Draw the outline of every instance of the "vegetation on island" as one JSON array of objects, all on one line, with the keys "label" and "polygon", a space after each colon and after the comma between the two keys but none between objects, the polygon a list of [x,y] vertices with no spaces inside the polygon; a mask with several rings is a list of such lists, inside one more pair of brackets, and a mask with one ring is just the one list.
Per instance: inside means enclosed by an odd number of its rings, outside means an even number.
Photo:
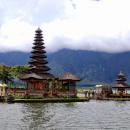
[{"label": "vegetation on island", "polygon": [[48,98],[36,99],[38,98],[34,99],[35,98],[31,99],[15,99],[14,102],[21,103],[26,103],[31,102],[29,103],[36,102],[34,103],[38,102],[51,103],[61,103],[66,102],[64,103],[73,102],[84,102],[89,101],[89,98],[85,98],[81,97],[83,98],[79,97],[81,98]]},{"label": "vegetation on island", "polygon": [[11,70],[9,66],[3,66],[5,65],[1,66],[0,67],[0,78],[1,82],[6,84],[10,82],[13,82],[14,78],[12,74],[11,75]]},{"label": "vegetation on island", "polygon": [[6,84],[10,83],[14,83],[13,82],[15,78],[19,78],[21,74],[27,72],[29,67],[28,65],[24,65],[20,66],[20,65],[11,66],[1,65],[0,68],[0,80],[1,82]]}]

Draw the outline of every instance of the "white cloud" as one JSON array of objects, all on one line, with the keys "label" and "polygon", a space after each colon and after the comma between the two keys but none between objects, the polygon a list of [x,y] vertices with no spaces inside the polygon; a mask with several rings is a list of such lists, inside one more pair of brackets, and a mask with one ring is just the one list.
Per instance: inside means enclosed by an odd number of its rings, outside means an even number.
[{"label": "white cloud", "polygon": [[[130,25],[130,18],[129,14],[130,10],[129,5],[130,1],[128,0],[125,1],[121,0],[101,0],[100,2],[88,0],[85,0],[81,2],[80,0],[75,0],[76,6],[76,11],[72,8],[67,6],[66,10],[66,19],[57,19],[54,21],[50,23],[44,24],[43,22],[43,27],[46,27],[46,31],[49,32],[44,34],[48,35],[46,40],[51,44],[50,47],[52,46],[51,51],[52,51],[57,48],[58,48],[59,44],[63,43],[65,47],[75,49],[80,49],[93,50],[102,51],[113,52],[126,51],[130,50],[130,45],[128,41],[129,37]],[[60,40],[60,43],[54,44],[54,43],[49,41],[49,40],[54,38],[59,36]],[[71,38],[70,42],[67,40]],[[62,41],[61,39],[62,36]]]},{"label": "white cloud", "polygon": [[130,10],[129,6],[130,2],[129,0],[102,0],[98,1],[90,0],[59,0],[54,0],[53,2],[50,0],[33,0],[33,2],[28,1],[25,7],[24,4],[25,1],[21,3],[15,2],[9,6],[9,3],[5,0],[5,4],[7,8],[7,12],[2,12],[7,15],[3,15],[4,23],[1,23],[0,34],[0,46],[2,49],[1,51],[7,51],[16,50],[29,51],[32,45],[34,34],[35,29],[39,26],[43,29],[43,32],[46,45],[48,51],[55,51],[62,48],[80,49],[87,50],[95,50],[100,51],[115,52],[126,51],[130,50],[129,38],[130,26],[130,16],[129,14]]},{"label": "white cloud", "polygon": [[30,42],[31,44],[33,41],[31,40],[34,35],[34,30],[36,27],[27,23],[23,21],[18,18],[11,20],[2,25],[0,32],[0,43],[1,51],[5,51],[18,50],[26,51],[30,50],[31,46]]}]

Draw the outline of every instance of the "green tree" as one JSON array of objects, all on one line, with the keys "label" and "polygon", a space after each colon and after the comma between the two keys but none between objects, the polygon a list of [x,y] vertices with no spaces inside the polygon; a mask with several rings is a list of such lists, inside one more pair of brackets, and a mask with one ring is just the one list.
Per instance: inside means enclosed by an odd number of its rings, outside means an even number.
[{"label": "green tree", "polygon": [[9,67],[11,66],[1,65],[0,66],[0,80],[1,82],[6,84],[11,83],[13,82],[15,78],[19,78],[22,73],[26,73],[28,71],[29,67],[28,65],[18,66],[20,65],[13,66]]},{"label": "green tree", "polygon": [[9,66],[1,65],[0,68],[0,78],[1,82],[7,84],[13,82],[14,78],[11,73],[11,70]]},{"label": "green tree", "polygon": [[22,65],[24,66],[15,65],[17,66],[12,66],[11,69],[11,73],[14,77],[19,78],[21,74],[26,73],[28,71],[29,67],[28,65]]}]

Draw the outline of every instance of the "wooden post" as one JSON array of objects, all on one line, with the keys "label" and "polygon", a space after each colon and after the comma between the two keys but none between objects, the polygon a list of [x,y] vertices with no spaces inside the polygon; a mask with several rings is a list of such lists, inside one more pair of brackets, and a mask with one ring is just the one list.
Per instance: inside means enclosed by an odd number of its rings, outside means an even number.
[{"label": "wooden post", "polygon": [[69,81],[68,92],[68,97],[70,94],[70,79]]}]

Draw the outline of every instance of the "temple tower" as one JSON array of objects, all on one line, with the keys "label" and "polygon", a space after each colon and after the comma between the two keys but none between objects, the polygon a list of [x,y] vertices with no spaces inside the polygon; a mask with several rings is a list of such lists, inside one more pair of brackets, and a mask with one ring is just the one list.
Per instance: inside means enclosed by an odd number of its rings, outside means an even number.
[{"label": "temple tower", "polygon": [[50,88],[52,87],[50,85],[54,77],[51,73],[50,75],[49,71],[50,69],[47,64],[48,64],[47,60],[45,59],[47,58],[45,49],[44,42],[42,34],[42,30],[39,28],[35,31],[35,35],[32,49],[29,63],[29,69],[28,73],[22,75],[21,78],[22,80],[26,82],[27,86],[27,93],[28,95],[37,96],[42,96],[48,95],[49,89]]},{"label": "temple tower", "polygon": [[47,66],[48,62],[46,60],[47,56],[45,55],[46,53],[44,44],[43,40],[42,31],[39,27],[35,32],[36,32],[35,35],[34,41],[31,53],[32,55],[30,56],[31,60],[29,62],[30,67],[29,69],[30,73],[35,73],[39,75],[49,74],[48,73],[48,71],[51,69]]},{"label": "temple tower", "polygon": [[120,71],[120,72],[117,76],[116,82],[117,81],[116,85],[113,87],[115,90],[116,95],[121,96],[127,95],[127,89],[129,89],[130,88],[128,84],[126,82],[127,80],[124,74]]},{"label": "temple tower", "polygon": [[124,74],[120,71],[120,72],[117,76],[117,80],[116,78],[117,84],[125,84],[126,78]]}]

